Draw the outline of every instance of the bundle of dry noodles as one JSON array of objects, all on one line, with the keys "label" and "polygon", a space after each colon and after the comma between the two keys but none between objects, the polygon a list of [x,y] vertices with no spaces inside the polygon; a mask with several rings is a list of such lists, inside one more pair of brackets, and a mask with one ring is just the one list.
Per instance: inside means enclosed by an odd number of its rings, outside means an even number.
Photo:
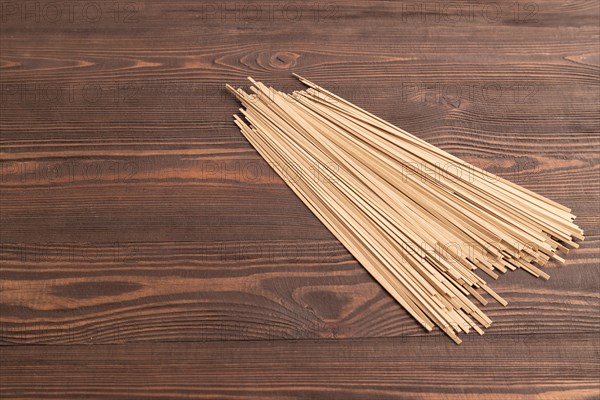
[{"label": "bundle of dry noodles", "polygon": [[500,273],[521,268],[538,277],[548,279],[548,275],[538,268],[552,259],[565,262],[556,252],[578,247],[574,239],[583,240],[583,231],[575,225],[571,210],[544,197],[469,164],[381,119],[303,78],[297,77],[310,88],[287,95],[252,79],[251,93],[226,86],[242,103],[243,119],[235,115],[235,122],[249,141],[297,195],[382,286],[428,331],[437,326],[456,342],[461,343],[457,333],[474,330],[481,334],[492,322],[473,301],[487,304],[484,292],[502,304],[508,304],[473,271],[479,269],[495,279]]}]

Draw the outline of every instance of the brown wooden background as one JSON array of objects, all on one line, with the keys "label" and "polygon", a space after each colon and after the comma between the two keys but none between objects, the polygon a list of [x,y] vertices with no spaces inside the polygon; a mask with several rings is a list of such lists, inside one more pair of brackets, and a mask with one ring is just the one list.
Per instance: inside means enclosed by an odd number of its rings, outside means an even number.
[{"label": "brown wooden background", "polygon": [[[599,149],[599,7],[597,1],[394,2],[390,1],[243,2],[145,1],[81,2],[1,1],[1,156],[0,397],[5,398],[65,398],[356,399],[588,399],[600,397]],[[247,75],[286,90],[301,88],[290,73],[297,72],[452,153],[573,208],[588,236],[581,249],[568,254],[566,266],[549,265],[550,281],[543,282],[517,270],[491,285],[511,303],[505,308],[492,304],[486,308],[495,323],[484,337],[469,335],[459,347],[436,331],[427,335],[376,283],[265,164],[231,122],[239,104],[224,91],[224,84],[245,85]]]}]

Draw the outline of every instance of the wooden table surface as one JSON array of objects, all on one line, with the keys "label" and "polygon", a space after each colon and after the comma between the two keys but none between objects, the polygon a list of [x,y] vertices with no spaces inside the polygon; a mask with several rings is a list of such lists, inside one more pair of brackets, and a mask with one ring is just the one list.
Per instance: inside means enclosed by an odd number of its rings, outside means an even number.
[{"label": "wooden table surface", "polygon": [[[242,2],[154,1],[76,2],[16,1],[1,2],[1,216],[0,345],[1,398],[107,399],[126,398],[295,399],[591,399],[600,397],[599,134],[599,5],[597,1],[394,2],[390,1]],[[495,323],[484,336],[468,335],[459,347],[439,332],[425,333],[352,257],[248,144],[231,120],[240,105],[224,90],[224,83],[247,86],[247,75],[286,91],[302,88],[291,72],[297,72],[391,122],[468,161],[571,207],[587,237],[581,248],[566,255],[566,265],[548,265],[548,283],[519,271],[502,276],[491,286],[509,301],[507,308],[492,303],[485,308]]]}]

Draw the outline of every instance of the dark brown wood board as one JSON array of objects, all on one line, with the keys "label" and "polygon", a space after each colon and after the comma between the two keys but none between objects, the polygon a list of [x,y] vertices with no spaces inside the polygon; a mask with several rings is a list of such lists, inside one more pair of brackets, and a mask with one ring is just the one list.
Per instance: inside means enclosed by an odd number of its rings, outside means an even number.
[{"label": "dark brown wood board", "polygon": [[[390,1],[245,2],[179,1],[55,2],[2,0],[0,11],[0,398],[40,398],[381,399],[591,399],[600,397],[600,138],[600,8],[597,1],[394,2]],[[223,85],[247,86],[247,75],[284,91],[303,88],[291,73],[300,74],[398,126],[474,164],[572,208],[587,236],[580,249],[569,252],[566,265],[550,264],[548,282],[518,271],[505,274],[490,285],[510,303],[505,307],[490,303],[485,310],[494,323],[484,336],[466,335],[459,347],[438,332],[426,333],[366,272],[256,153],[231,120],[239,105]]]}]

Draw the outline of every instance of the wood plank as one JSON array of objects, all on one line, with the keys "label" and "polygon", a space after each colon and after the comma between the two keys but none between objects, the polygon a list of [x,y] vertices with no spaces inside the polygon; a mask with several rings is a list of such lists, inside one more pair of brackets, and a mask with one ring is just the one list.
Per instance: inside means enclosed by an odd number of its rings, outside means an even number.
[{"label": "wood plank", "polygon": [[[5,244],[1,298],[2,304],[1,338],[4,343],[115,343],[169,340],[253,340],[258,339],[400,337],[427,335],[336,241],[280,240],[239,241],[143,243],[135,242]],[[573,258],[567,266],[545,268],[552,277],[548,283],[520,271],[510,272],[490,284],[510,302],[506,308],[492,302],[484,308],[494,323],[485,335],[597,332],[600,324],[598,288],[600,284],[595,263],[597,239],[591,238],[582,249],[572,252]]]},{"label": "wood plank", "polygon": [[597,398],[600,393],[598,356],[600,345],[597,335],[538,335],[519,337],[509,335],[489,338],[485,335],[459,347],[442,337],[356,340],[322,340],[192,343],[152,343],[132,345],[68,346],[1,346],[2,398],[83,398],[94,399],[117,398],[178,398],[243,399],[265,398],[290,399],[320,398],[337,399],[425,399],[442,397],[448,399],[536,399],[545,400]]}]

